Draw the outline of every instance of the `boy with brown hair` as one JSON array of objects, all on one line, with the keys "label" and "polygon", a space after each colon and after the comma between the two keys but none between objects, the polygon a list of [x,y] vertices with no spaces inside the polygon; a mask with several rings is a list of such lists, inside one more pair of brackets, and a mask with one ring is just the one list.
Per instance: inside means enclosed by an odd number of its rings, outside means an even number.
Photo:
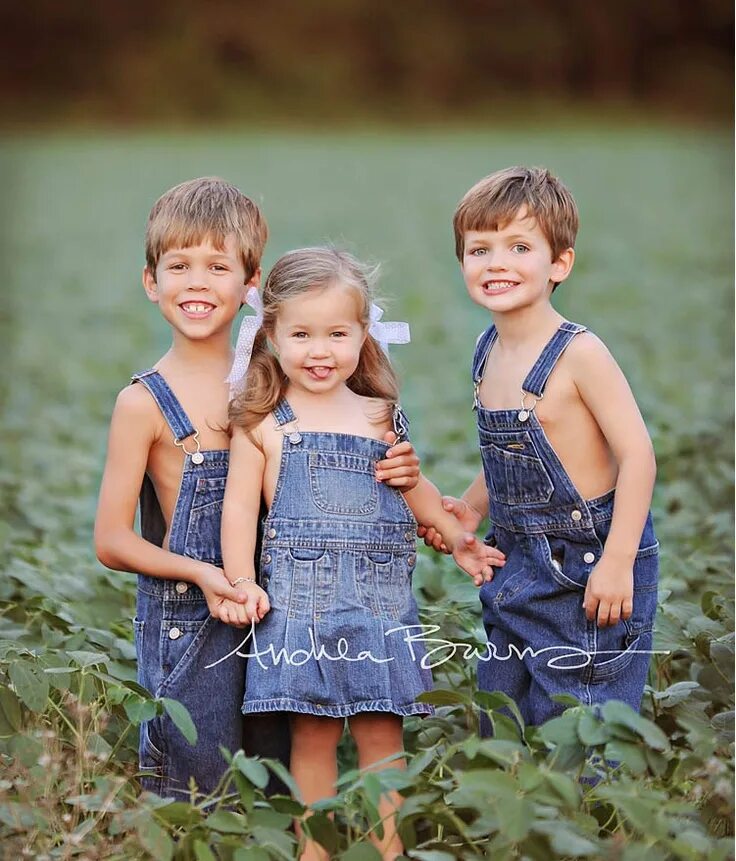
[{"label": "boy with brown hair", "polygon": [[[261,258],[267,237],[267,225],[257,205],[237,188],[217,178],[200,178],[171,188],[155,204],[148,218],[143,286],[149,299],[156,304],[172,330],[172,346],[153,368],[134,375],[133,382],[119,393],[113,414],[95,529],[97,556],[107,568],[138,573],[137,610],[134,622],[139,682],[157,697],[170,697],[185,704],[199,733],[196,747],[189,746],[166,714],[141,726],[140,757],[143,787],[161,794],[186,795],[192,777],[201,793],[214,791],[227,767],[219,746],[235,751],[244,746],[242,714],[244,663],[235,653],[244,635],[238,628],[239,608],[248,603],[243,588],[229,582],[222,569],[220,521],[228,463],[228,372],[232,363],[231,326],[249,288],[259,286]],[[288,760],[288,729],[271,717],[268,724],[249,728],[246,751]],[[417,482],[418,462],[410,445],[395,446],[391,460],[382,462],[385,481],[408,488]],[[141,536],[134,531],[135,510],[140,497]]]},{"label": "boy with brown hair", "polygon": [[474,185],[459,202],[453,220],[456,252],[470,298],[490,313],[493,321],[477,340],[473,361],[474,399],[483,469],[458,501],[448,498],[444,504],[472,531],[489,514],[492,526],[487,540],[505,552],[506,563],[480,591],[488,649],[477,670],[481,690],[501,690],[516,701],[526,722],[536,726],[564,708],[550,697],[569,693],[587,705],[619,698],[638,710],[647,673],[657,599],[658,548],[649,511],[656,467],[649,436],[625,377],[603,343],[584,327],[566,320],[551,306],[551,292],[571,274],[578,223],[577,206],[568,189],[545,169],[516,167],[494,173]]}]

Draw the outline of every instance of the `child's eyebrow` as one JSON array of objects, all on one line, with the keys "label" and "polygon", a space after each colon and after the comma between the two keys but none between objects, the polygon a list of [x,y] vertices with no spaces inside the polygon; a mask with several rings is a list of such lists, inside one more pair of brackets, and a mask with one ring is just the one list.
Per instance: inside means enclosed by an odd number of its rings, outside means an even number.
[{"label": "child's eyebrow", "polygon": [[315,327],[314,324],[300,323],[296,322],[288,324],[287,328],[290,330],[298,330],[314,328],[322,328],[329,330],[344,328],[349,328],[351,324],[349,321],[337,322],[326,322],[320,321],[320,323]]}]

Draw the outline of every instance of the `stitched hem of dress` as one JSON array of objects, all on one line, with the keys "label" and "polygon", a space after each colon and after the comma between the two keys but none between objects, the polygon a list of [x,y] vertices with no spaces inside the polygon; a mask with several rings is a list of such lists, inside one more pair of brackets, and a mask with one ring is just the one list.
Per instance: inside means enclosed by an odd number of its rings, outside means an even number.
[{"label": "stitched hem of dress", "polygon": [[364,712],[382,712],[396,714],[400,716],[421,715],[429,715],[434,714],[434,707],[429,704],[421,703],[412,703],[405,706],[397,706],[387,699],[350,703],[338,705],[324,705],[285,698],[246,702],[242,707],[243,714],[282,711],[321,716],[338,717],[347,717]]}]

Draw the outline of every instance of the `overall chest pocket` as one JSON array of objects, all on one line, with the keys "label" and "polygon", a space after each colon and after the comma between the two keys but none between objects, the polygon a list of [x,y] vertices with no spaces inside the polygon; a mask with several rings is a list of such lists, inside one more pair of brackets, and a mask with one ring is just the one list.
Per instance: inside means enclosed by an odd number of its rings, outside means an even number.
[{"label": "overall chest pocket", "polygon": [[309,475],[312,494],[315,505],[326,513],[342,515],[364,515],[373,513],[377,506],[378,490],[373,461],[368,457],[338,452],[309,452]]},{"label": "overall chest pocket", "polygon": [[479,433],[481,453],[486,477],[492,499],[504,504],[544,503],[549,501],[554,489],[551,479],[535,448],[530,433],[522,431],[489,432],[481,429]]},{"label": "overall chest pocket", "polygon": [[225,490],[226,477],[198,478],[196,485],[188,521],[184,552],[187,556],[218,565],[222,563],[220,533],[222,506]]}]

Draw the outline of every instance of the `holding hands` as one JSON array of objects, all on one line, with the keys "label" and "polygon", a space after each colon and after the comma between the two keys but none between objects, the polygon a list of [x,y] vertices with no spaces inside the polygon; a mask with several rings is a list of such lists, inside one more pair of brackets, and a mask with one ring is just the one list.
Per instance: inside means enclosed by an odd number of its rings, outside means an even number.
[{"label": "holding hands", "polygon": [[485,545],[473,533],[465,533],[455,539],[452,553],[455,563],[472,578],[476,586],[480,586],[484,582],[490,582],[493,577],[493,566],[502,567],[505,563],[505,558],[502,552],[496,548]]},{"label": "holding hands", "polygon": [[248,626],[252,621],[259,622],[270,609],[267,593],[253,581],[240,579],[230,583],[222,569],[207,563],[202,563],[202,568],[196,583],[204,594],[210,614],[221,622],[239,627]]},{"label": "holding hands", "polygon": [[[483,515],[464,499],[450,496],[442,496],[442,508],[447,512],[454,515],[460,526],[468,532],[475,533],[483,519]],[[448,553],[450,552],[439,530],[432,525],[420,524],[417,531],[418,537],[423,538],[425,545],[439,552]]]},{"label": "holding hands", "polygon": [[473,580],[478,586],[493,579],[493,567],[502,567],[505,563],[505,556],[499,549],[486,545],[474,535],[483,518],[482,513],[464,500],[451,497],[441,497],[436,488],[421,476],[418,486],[404,496],[421,526],[417,533],[425,539],[425,544],[446,553],[452,553],[455,561]]}]

